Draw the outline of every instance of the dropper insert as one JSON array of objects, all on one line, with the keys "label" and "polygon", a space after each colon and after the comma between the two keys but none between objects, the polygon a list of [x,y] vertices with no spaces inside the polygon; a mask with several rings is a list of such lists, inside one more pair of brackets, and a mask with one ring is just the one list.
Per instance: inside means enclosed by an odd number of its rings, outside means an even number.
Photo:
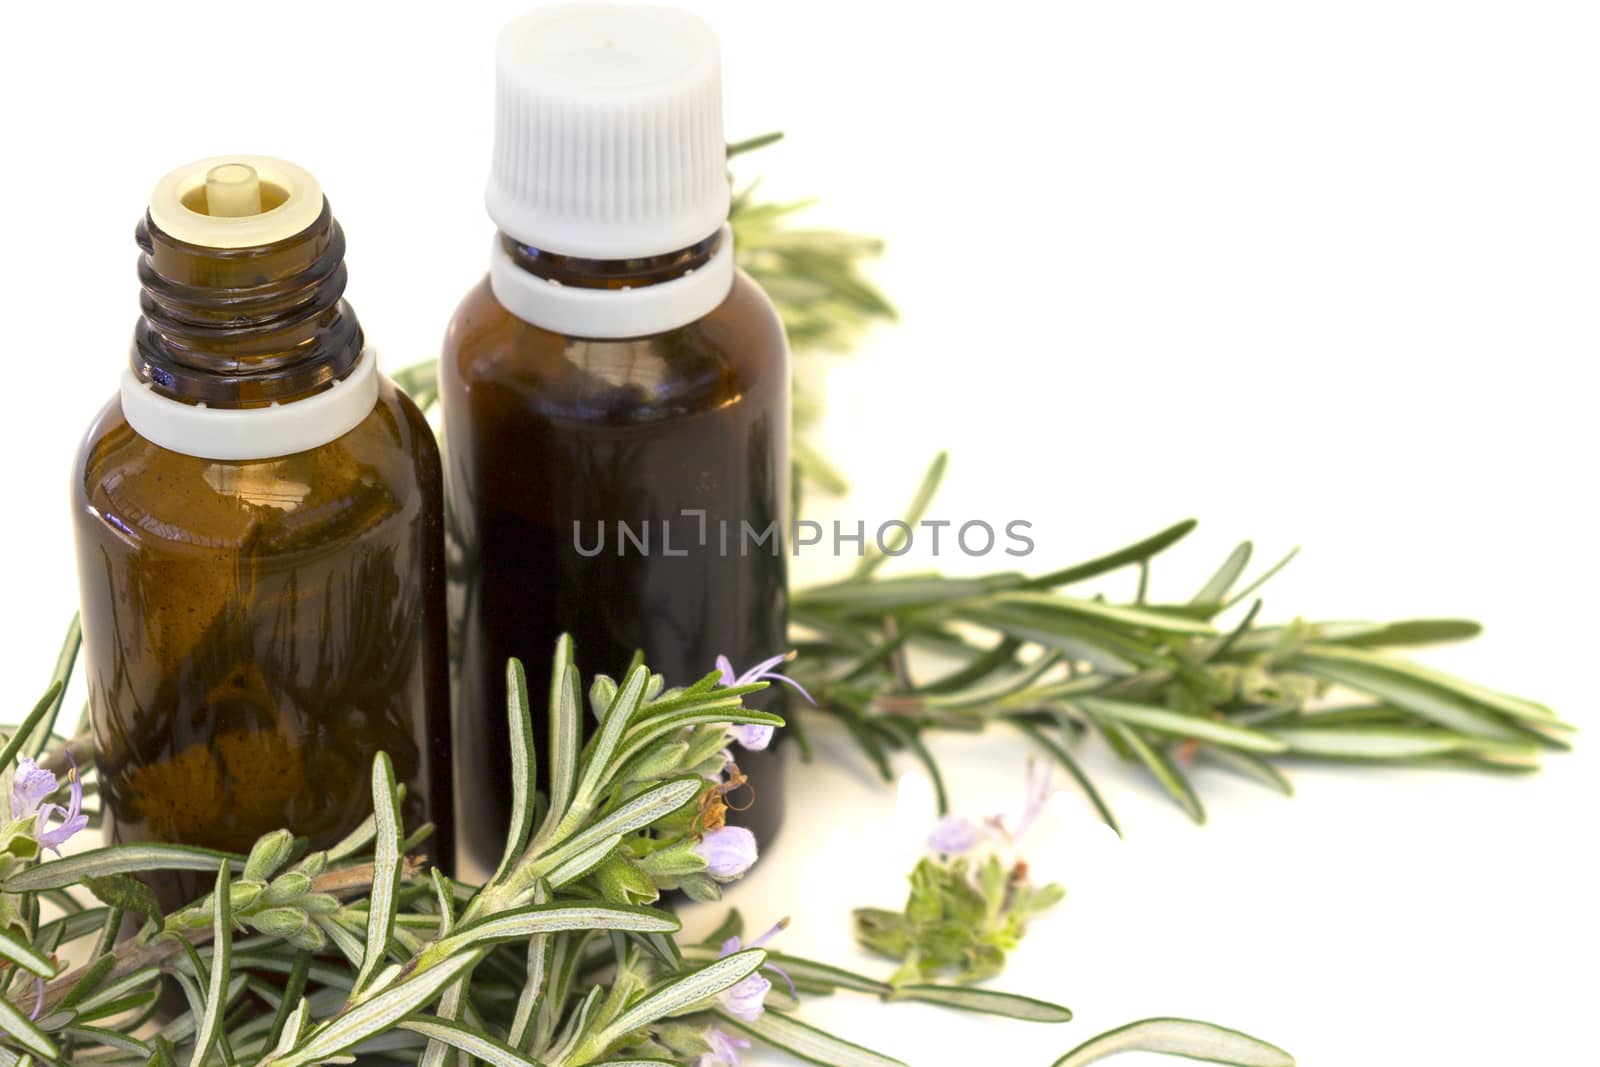
[{"label": "dropper insert", "polygon": [[239,217],[257,215],[262,212],[261,184],[259,175],[255,168],[245,163],[231,162],[210,168],[205,175],[206,214],[215,217]]}]

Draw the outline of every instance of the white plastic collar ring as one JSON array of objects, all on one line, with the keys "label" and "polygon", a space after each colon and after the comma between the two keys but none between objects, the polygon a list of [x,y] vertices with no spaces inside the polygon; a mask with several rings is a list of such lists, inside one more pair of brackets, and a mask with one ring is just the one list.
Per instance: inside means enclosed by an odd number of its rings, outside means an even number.
[{"label": "white plastic collar ring", "polygon": [[495,234],[490,257],[490,284],[497,301],[516,317],[546,330],[572,337],[610,339],[646,336],[672,330],[703,317],[725,301],[734,281],[733,235],[730,227],[723,225],[717,250],[704,266],[671,281],[630,289],[594,289],[565,286],[542,279],[517,266]]},{"label": "white plastic collar ring", "polygon": [[259,460],[295,454],[323,446],[353,429],[371,413],[378,400],[379,382],[374,351],[369,347],[363,351],[351,373],[322,392],[292,402],[253,408],[229,409],[192,405],[163,396],[125,368],[119,388],[123,415],[139,435],[168,450],[200,458],[223,461]]}]

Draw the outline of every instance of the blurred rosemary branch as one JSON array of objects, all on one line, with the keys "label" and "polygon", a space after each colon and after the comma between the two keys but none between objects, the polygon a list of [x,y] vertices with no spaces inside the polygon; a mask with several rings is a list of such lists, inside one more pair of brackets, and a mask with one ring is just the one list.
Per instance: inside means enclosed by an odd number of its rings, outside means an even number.
[{"label": "blurred rosemary branch", "polygon": [[[1416,619],[1385,623],[1296,620],[1264,625],[1259,590],[1293,558],[1293,553],[1247,580],[1253,546],[1241,543],[1202,587],[1183,600],[1155,601],[1150,593],[1152,562],[1196,528],[1190,519],[1106,555],[1038,575],[1004,572],[977,577],[879,576],[883,553],[868,553],[848,578],[797,592],[792,603],[800,654],[794,670],[825,712],[839,718],[887,781],[890,752],[906,750],[921,760],[934,779],[942,812],[947,809],[942,774],[921,738],[929,729],[978,730],[999,723],[1019,731],[1074,779],[1110,827],[1119,828],[1109,806],[1073,752],[1085,735],[1097,735],[1124,761],[1140,767],[1198,823],[1206,813],[1189,771],[1194,762],[1210,762],[1289,795],[1293,788],[1278,764],[1295,759],[1414,765],[1516,773],[1536,771],[1543,751],[1568,749],[1571,727],[1546,706],[1422,667],[1396,653],[1409,647],[1471,638],[1479,624],[1461,619]],[[1122,603],[1075,592],[1089,580],[1130,569],[1138,575],[1136,596]],[[914,528],[923,517],[945,469],[943,454],[929,468],[905,521]],[[921,676],[915,667],[927,659],[943,666]]]},{"label": "blurred rosemary branch", "polygon": [[[782,319],[797,363],[793,369],[793,453],[797,487],[804,481],[836,494],[849,487],[845,475],[817,449],[809,436],[825,409],[812,364],[827,356],[851,352],[869,326],[896,319],[895,307],[863,271],[866,263],[882,254],[883,242],[877,238],[833,230],[794,227],[794,217],[814,204],[813,200],[774,202],[758,199],[759,181],[753,181],[736,190],[730,211],[737,263],[769,294]],[[773,133],[729,145],[729,159],[780,141],[782,133]]]},{"label": "blurred rosemary branch", "polygon": [[[792,225],[793,217],[815,204],[814,200],[774,202],[758,199],[759,181],[752,181],[735,191],[729,213],[739,265],[768,293],[782,317],[791,346],[801,356],[849,353],[870,325],[895,319],[895,308],[865,273],[864,264],[882,254],[883,242],[878,238],[827,229],[799,228]],[[796,399],[796,427],[807,428],[822,405],[803,389]],[[729,159],[781,141],[782,133],[772,133],[728,146]]]}]

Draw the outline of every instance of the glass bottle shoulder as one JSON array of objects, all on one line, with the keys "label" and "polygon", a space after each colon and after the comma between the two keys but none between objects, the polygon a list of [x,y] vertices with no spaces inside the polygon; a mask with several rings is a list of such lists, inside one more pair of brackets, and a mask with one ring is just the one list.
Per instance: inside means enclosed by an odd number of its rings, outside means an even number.
[{"label": "glass bottle shoulder", "polygon": [[211,461],[166,450],[137,434],[126,421],[116,396],[102,409],[79,448],[73,472],[74,507],[79,523],[134,547],[200,554],[245,550],[256,554],[315,552],[390,526],[395,520],[410,522],[427,516],[428,494],[440,494],[439,454],[431,429],[412,401],[388,379],[381,379],[378,401],[370,415],[347,434],[316,449],[284,457],[253,461]]},{"label": "glass bottle shoulder", "polygon": [[557,419],[601,423],[652,421],[722,407],[748,394],[787,388],[788,358],[782,323],[769,299],[753,281],[739,271],[727,298],[711,313],[678,329],[648,337],[600,340],[563,336],[516,318],[496,300],[486,277],[465,297],[448,328],[441,365],[442,384],[447,393],[480,389],[510,392],[521,405]]}]

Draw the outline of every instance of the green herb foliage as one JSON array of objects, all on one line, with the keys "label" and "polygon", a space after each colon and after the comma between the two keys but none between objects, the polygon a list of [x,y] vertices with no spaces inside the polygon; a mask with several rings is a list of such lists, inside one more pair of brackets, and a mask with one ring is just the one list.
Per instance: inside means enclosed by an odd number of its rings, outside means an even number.
[{"label": "green herb foliage", "polygon": [[[1110,827],[1119,828],[1110,806],[1075,754],[1086,737],[1097,736],[1127,763],[1141,769],[1197,823],[1206,816],[1191,768],[1205,762],[1246,776],[1287,795],[1293,789],[1281,766],[1297,760],[1420,766],[1511,773],[1536,771],[1544,751],[1569,749],[1571,727],[1547,706],[1425,668],[1400,653],[1414,646],[1465,639],[1480,632],[1477,623],[1456,619],[1422,619],[1385,623],[1294,620],[1286,624],[1262,624],[1258,591],[1292,556],[1247,579],[1253,549],[1247,541],[1234,550],[1202,588],[1183,600],[1155,600],[1149,592],[1152,562],[1196,527],[1187,520],[1120,550],[1038,575],[1007,571],[975,577],[879,576],[884,554],[870,554],[843,580],[799,591],[792,602],[799,655],[794,671],[825,712],[841,721],[887,782],[892,779],[889,754],[902,749],[925,763],[945,808],[942,775],[921,739],[928,730],[981,730],[996,723],[1019,731],[1068,774]],[[1121,570],[1137,573],[1137,595],[1122,603],[1079,591],[1087,582]],[[942,455],[929,470],[905,519],[914,527],[928,506],[945,467]],[[919,676],[917,666],[931,662],[943,665]]]},{"label": "green herb foliage", "polygon": [[[597,1063],[702,1067],[730,1039],[759,1041],[825,1066],[892,1065],[900,1062],[806,1024],[796,1014],[802,997],[848,990],[1041,1021],[1066,1019],[1066,1009],[1028,998],[935,985],[894,986],[812,961],[739,944],[743,925],[735,912],[707,943],[681,944],[675,916],[651,906],[664,887],[700,873],[708,896],[729,878],[695,866],[695,845],[704,839],[703,801],[719,787],[720,771],[707,775],[707,753],[721,750],[729,724],[782,724],[776,717],[742,707],[742,697],[763,686],[723,687],[715,672],[685,688],[670,688],[640,662],[620,682],[593,686],[600,713],[592,740],[578,743],[582,684],[568,640],[556,649],[546,759],[536,759],[522,667],[507,665],[508,717],[520,771],[503,864],[483,886],[453,882],[411,858],[431,828],[403,826],[399,793],[387,757],[379,754],[372,769],[373,816],[330,849],[310,851],[286,830],[266,835],[245,856],[161,843],[112,846],[41,861],[36,814],[12,808],[12,769],[3,773],[7,848],[0,856],[0,1031],[0,1065],[57,1064],[297,1067],[351,1061],[573,1067]],[[84,740],[54,733],[78,638],[75,624],[45,697],[21,724],[6,731],[8,760],[37,737],[40,768],[60,767]],[[135,936],[116,941],[125,914],[152,910],[134,875],[157,869],[215,870],[214,892],[175,913],[150,916]],[[168,1021],[153,1021],[163,988],[178,989],[189,1008]],[[769,979],[781,967],[799,996]]]},{"label": "green herb foliage", "polygon": [[1006,865],[998,855],[991,854],[980,859],[924,857],[910,875],[911,890],[901,912],[870,908],[857,909],[854,915],[856,939],[864,948],[902,964],[889,980],[892,985],[918,984],[948,979],[961,984],[981,982],[1002,972],[1007,954],[1019,944],[1031,919],[1057,905],[1066,895],[1061,885],[1032,886],[1023,864]]}]

